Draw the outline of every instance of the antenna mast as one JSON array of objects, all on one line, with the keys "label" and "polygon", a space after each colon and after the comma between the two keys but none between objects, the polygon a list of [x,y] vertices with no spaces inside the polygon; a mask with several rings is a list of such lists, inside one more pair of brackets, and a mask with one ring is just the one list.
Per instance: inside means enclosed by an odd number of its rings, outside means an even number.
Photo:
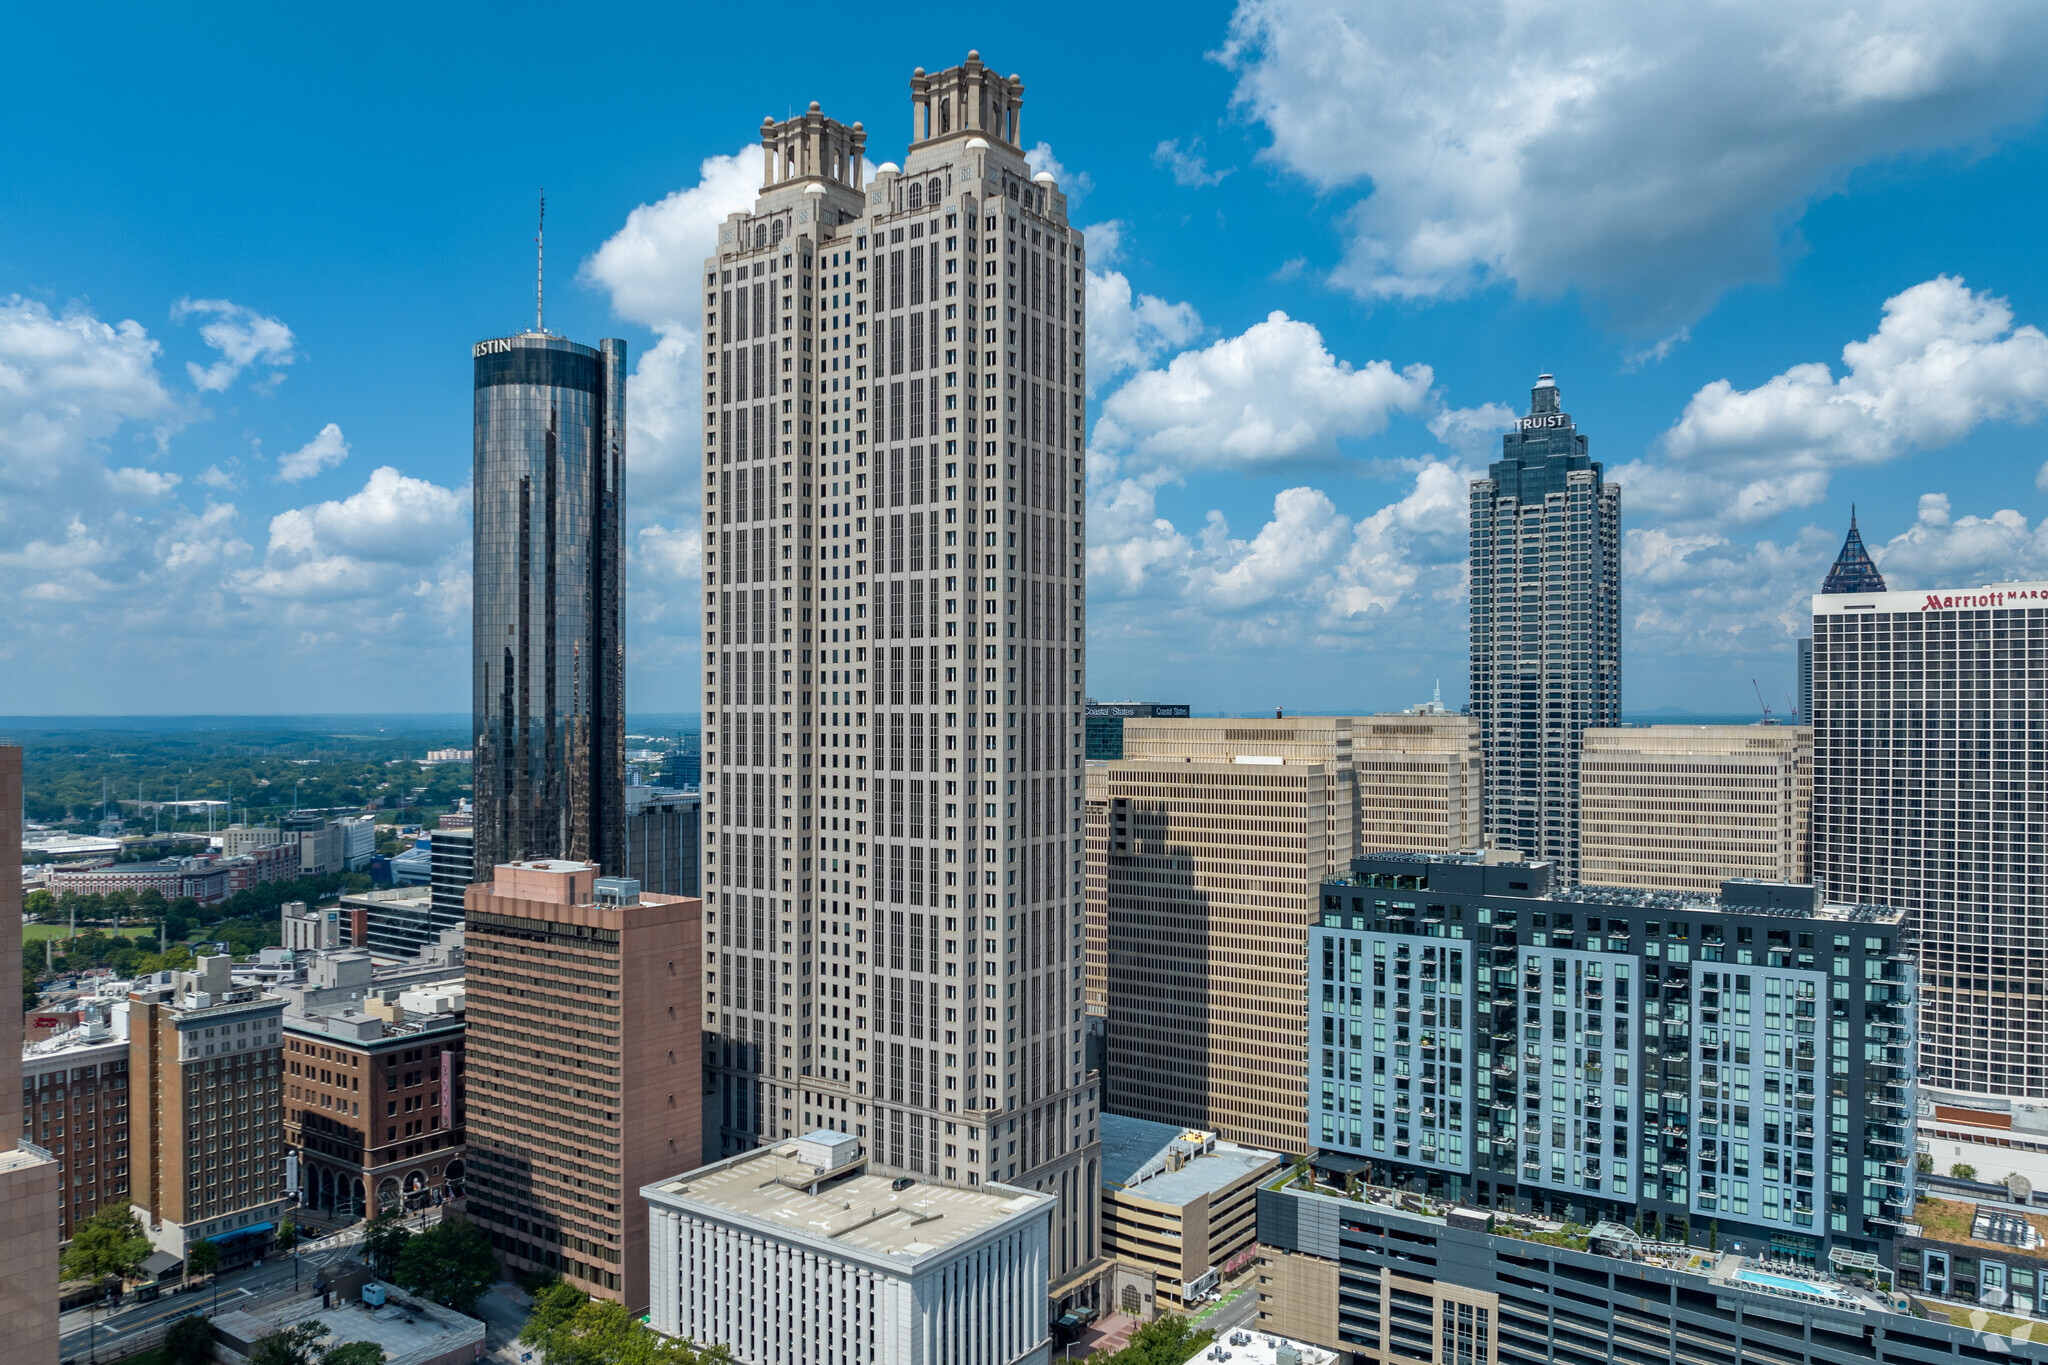
[{"label": "antenna mast", "polygon": [[544,291],[544,231],[545,199],[544,186],[540,194],[539,215],[537,221],[536,245],[537,259],[536,288],[536,331],[544,333],[543,313]]}]

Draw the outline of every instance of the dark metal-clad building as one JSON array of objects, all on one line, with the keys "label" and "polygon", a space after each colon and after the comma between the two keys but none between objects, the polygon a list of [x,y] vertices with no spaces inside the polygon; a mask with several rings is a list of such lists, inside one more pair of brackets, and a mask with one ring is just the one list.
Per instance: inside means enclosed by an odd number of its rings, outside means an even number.
[{"label": "dark metal-clad building", "polygon": [[1188,718],[1192,712],[1187,704],[1120,702],[1101,703],[1090,700],[1085,706],[1085,759],[1092,761],[1115,761],[1123,758],[1123,725],[1126,718]]},{"label": "dark metal-clad building", "polygon": [[1814,885],[1730,879],[1718,895],[1552,886],[1549,864],[1482,856],[1381,853],[1355,859],[1352,877],[1323,883],[1320,921],[1310,929],[1311,1137],[1318,1167],[1458,1202],[1584,1224],[1624,1223],[1670,1242],[1708,1247],[1732,1239],[1808,1265],[1858,1264],[1879,1253],[1911,1218],[1916,1107],[1912,1012],[1917,983],[1902,911],[1828,902]]},{"label": "dark metal-clad building", "polygon": [[1619,725],[1621,689],[1619,487],[1604,483],[1602,465],[1589,459],[1587,438],[1577,432],[1551,376],[1545,374],[1534,387],[1530,414],[1503,438],[1502,458],[1470,486],[1470,698],[1482,741],[1485,825],[1489,841],[1553,862],[1566,883],[1578,881],[1580,737],[1586,728]]},{"label": "dark metal-clad building", "polygon": [[616,874],[622,859],[624,766],[621,619],[626,344],[609,338],[595,350],[540,331],[479,342],[474,348],[474,592],[475,868],[528,858],[587,859]]}]

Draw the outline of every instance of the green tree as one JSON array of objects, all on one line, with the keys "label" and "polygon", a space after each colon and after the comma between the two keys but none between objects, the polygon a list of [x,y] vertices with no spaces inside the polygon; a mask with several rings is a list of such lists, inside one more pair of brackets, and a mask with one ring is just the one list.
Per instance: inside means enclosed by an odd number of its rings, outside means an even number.
[{"label": "green tree", "polygon": [[331,1330],[317,1319],[300,1323],[265,1336],[254,1343],[249,1354],[249,1365],[315,1365],[317,1343]]},{"label": "green tree", "polygon": [[1958,1162],[1951,1166],[1949,1173],[1952,1178],[1967,1181],[1974,1181],[1977,1175],[1977,1168],[1968,1163]]},{"label": "green tree", "polygon": [[386,1355],[380,1344],[369,1341],[356,1341],[329,1348],[320,1357],[321,1365],[385,1365]]},{"label": "green tree", "polygon": [[[733,1359],[724,1344],[706,1347],[659,1335],[618,1303],[586,1299],[567,1317],[530,1340],[523,1330],[521,1341],[542,1346],[550,1365],[725,1365]],[[570,1290],[552,1303],[550,1313],[556,1312],[573,1295],[581,1299],[580,1291]],[[542,1307],[536,1295],[536,1312]]]},{"label": "green tree", "polygon": [[218,1245],[210,1240],[202,1240],[188,1246],[185,1258],[185,1272],[188,1277],[209,1275],[216,1271],[220,1263],[221,1255]]},{"label": "green tree", "polygon": [[362,1249],[372,1271],[381,1278],[391,1279],[403,1248],[414,1236],[404,1225],[402,1211],[387,1208],[370,1221],[363,1234]]},{"label": "green tree", "polygon": [[445,1215],[439,1223],[407,1241],[398,1253],[393,1280],[403,1288],[466,1313],[498,1277],[498,1266],[486,1233],[466,1220]]},{"label": "green tree", "polygon": [[1214,1340],[1214,1332],[1194,1329],[1186,1318],[1176,1314],[1167,1313],[1137,1328],[1125,1347],[1116,1352],[1096,1351],[1086,1358],[1087,1365],[1180,1365]]},{"label": "green tree", "polygon": [[213,1336],[211,1324],[203,1314],[194,1313],[177,1319],[167,1330],[164,1345],[168,1365],[203,1365],[212,1360]]},{"label": "green tree", "polygon": [[552,1357],[553,1353],[552,1337],[554,1333],[572,1320],[588,1299],[588,1295],[576,1287],[556,1279],[538,1286],[533,1292],[533,1305],[528,1318],[519,1335],[520,1343],[540,1347]]},{"label": "green tree", "polygon": [[133,1274],[153,1251],[139,1220],[127,1206],[108,1206],[74,1228],[72,1242],[63,1250],[61,1262],[63,1271],[74,1278],[100,1281],[112,1277],[124,1279]]},{"label": "green tree", "polygon": [[1915,1169],[1918,1174],[1932,1174],[1934,1170],[1934,1161],[1930,1153],[1920,1153],[1915,1156]]},{"label": "green tree", "polygon": [[283,1215],[276,1229],[276,1241],[280,1252],[289,1252],[300,1238],[300,1230],[292,1214],[288,1213]]}]

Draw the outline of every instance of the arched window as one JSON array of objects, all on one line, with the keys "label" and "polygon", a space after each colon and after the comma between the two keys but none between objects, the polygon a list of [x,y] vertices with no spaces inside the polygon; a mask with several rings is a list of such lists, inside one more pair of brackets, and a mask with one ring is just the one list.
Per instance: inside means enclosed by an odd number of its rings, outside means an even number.
[{"label": "arched window", "polygon": [[933,207],[937,207],[943,197],[943,193],[941,181],[935,178],[929,182],[927,193],[929,199]]},{"label": "arched window", "polygon": [[916,182],[912,182],[907,189],[906,206],[910,209],[922,208],[923,194],[922,186]]},{"label": "arched window", "polygon": [[782,240],[785,230],[784,223],[778,219],[771,225],[770,241],[777,244]]},{"label": "arched window", "polygon": [[767,246],[767,229],[765,225],[756,227],[754,235],[754,244],[757,249]]},{"label": "arched window", "polygon": [[1007,189],[1008,197],[1014,201],[1019,199],[1019,186],[1013,181],[1008,184]]}]

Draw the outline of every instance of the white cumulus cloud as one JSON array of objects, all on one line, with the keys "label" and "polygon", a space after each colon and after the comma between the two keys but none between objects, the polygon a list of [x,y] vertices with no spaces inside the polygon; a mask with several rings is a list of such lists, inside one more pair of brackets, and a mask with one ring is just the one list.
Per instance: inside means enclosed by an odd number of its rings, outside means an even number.
[{"label": "white cumulus cloud", "polygon": [[205,367],[188,361],[187,370],[195,387],[203,392],[224,392],[243,371],[257,364],[271,368],[270,383],[281,380],[281,369],[297,359],[294,336],[286,323],[225,299],[182,299],[173,306],[172,319],[181,322],[193,317],[210,318],[200,328],[200,336],[207,345],[222,354],[220,359]]},{"label": "white cumulus cloud", "polygon": [[1701,387],[1660,443],[1661,462],[1638,462],[1615,471],[1635,509],[1676,521],[1725,518],[1757,523],[1822,499],[1835,469],[1880,464],[1910,453],[1948,446],[1988,422],[2033,422],[2048,405],[2048,336],[2034,325],[2018,325],[2005,299],[1969,290],[1962,279],[1943,276],[1912,287],[1885,301],[1878,331],[1843,347],[1841,375],[1820,361],[1794,366],[1752,389],[1738,389],[1725,378]]},{"label": "white cumulus cloud", "polygon": [[1444,298],[1499,281],[1541,297],[1581,289],[1630,329],[1666,337],[1704,312],[1727,287],[1772,276],[1800,212],[1858,167],[1912,152],[1973,146],[2036,115],[2048,86],[2048,10],[2028,0],[1994,0],[1961,6],[1918,0],[1768,6],[1716,0],[1684,5],[1538,0],[1383,5],[1358,0],[1240,0],[1218,58],[1237,75],[1236,104],[1271,132],[1270,158],[1322,190],[1365,189],[1346,219],[1347,251],[1334,282],[1369,298]]},{"label": "white cumulus cloud", "polygon": [[301,482],[341,463],[350,455],[350,448],[338,424],[330,422],[324,425],[318,434],[305,445],[281,456],[278,461],[277,478],[287,482]]},{"label": "white cumulus cloud", "polygon": [[581,279],[608,292],[617,315],[664,333],[694,329],[703,312],[700,278],[705,258],[716,253],[718,228],[730,213],[751,209],[760,188],[761,152],[755,146],[731,155],[707,157],[700,165],[698,183],[632,210],[623,226],[581,265]]},{"label": "white cumulus cloud", "polygon": [[248,596],[306,602],[352,598],[363,600],[437,576],[445,578],[455,561],[467,561],[467,534],[471,497],[468,489],[445,488],[385,466],[374,470],[362,490],[345,498],[287,510],[272,517],[263,564],[238,574],[233,585]]},{"label": "white cumulus cloud", "polygon": [[1418,363],[1397,371],[1385,360],[1355,366],[1330,354],[1317,327],[1276,311],[1241,334],[1176,356],[1163,368],[1142,371],[1104,401],[1094,435],[1094,446],[1127,462],[1176,469],[1204,467],[1250,469],[1336,460],[1339,439],[1369,436],[1383,429],[1395,413],[1422,414],[1431,406],[1432,370]]}]

